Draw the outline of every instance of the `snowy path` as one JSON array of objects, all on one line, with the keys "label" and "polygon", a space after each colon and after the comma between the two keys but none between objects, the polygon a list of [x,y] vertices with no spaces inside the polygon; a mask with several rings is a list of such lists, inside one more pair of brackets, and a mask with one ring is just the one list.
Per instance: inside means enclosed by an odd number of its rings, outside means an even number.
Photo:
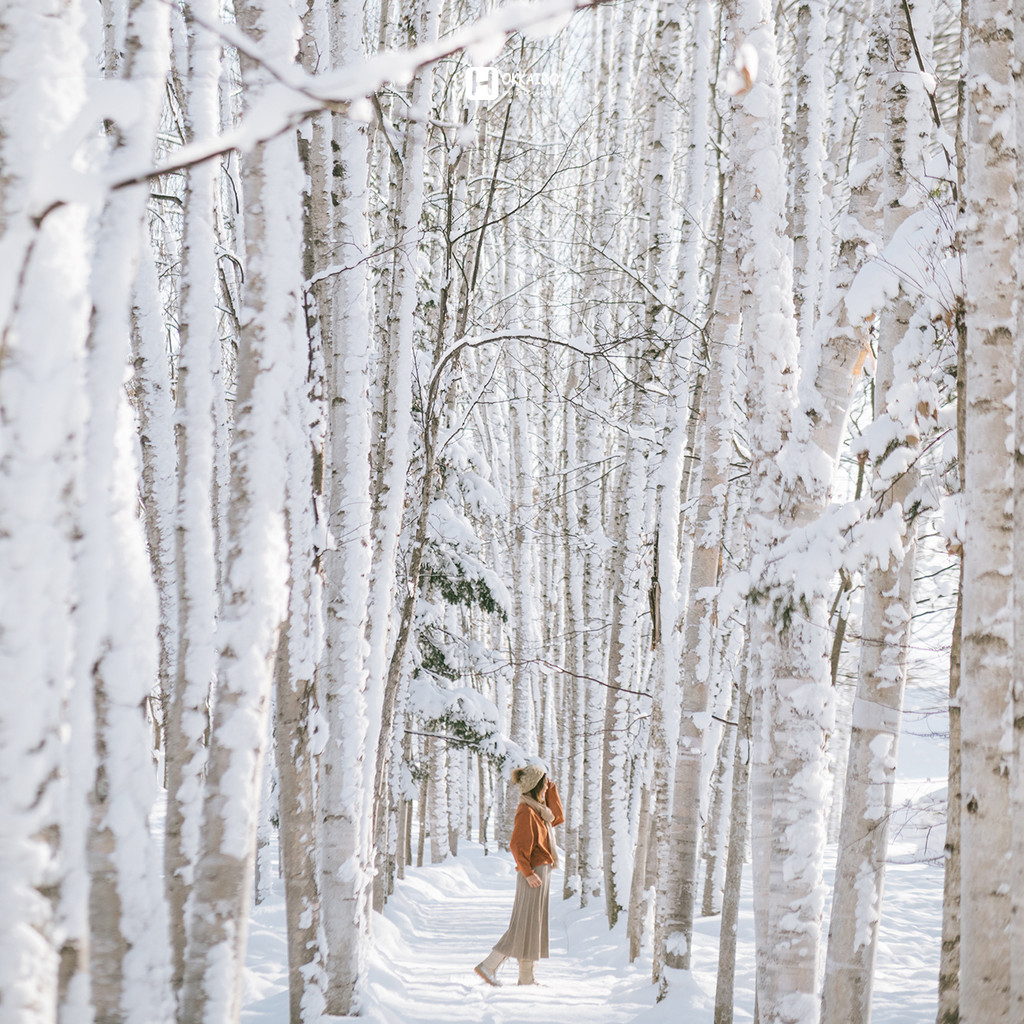
[{"label": "snowy path", "polygon": [[[514,961],[502,967],[500,988],[487,987],[472,971],[507,926],[516,878],[510,855],[499,851],[485,857],[479,844],[463,842],[457,860],[408,871],[381,916],[376,916],[364,1013],[358,1020],[371,1024],[615,1024],[712,1024],[719,918],[699,918],[695,924],[693,973],[671,972],[670,996],[655,1005],[648,953],[630,966],[623,922],[611,933],[604,922],[602,900],[583,910],[560,899],[561,871],[554,873],[550,917],[551,958],[537,964],[538,987],[517,987]],[[942,870],[940,864],[889,864],[872,1015],[875,1024],[933,1024],[941,915]],[[284,909],[279,878],[269,901],[256,909],[252,918],[246,978],[244,1024],[286,1024],[288,1017]],[[740,914],[735,1024],[750,1024],[753,1001],[753,926],[748,868]],[[830,848],[825,883],[830,891],[835,850]]]},{"label": "snowy path", "polygon": [[[648,962],[631,968],[622,963],[621,935],[606,933],[603,941],[593,926],[603,909],[600,904],[589,911],[571,910],[553,893],[550,924],[551,958],[537,963],[538,986],[518,987],[515,960],[505,964],[499,975],[503,987],[490,988],[473,973],[473,966],[485,956],[507,925],[516,878],[510,856],[496,852],[485,858],[477,845],[468,843],[456,862],[410,872],[389,904],[385,921],[377,921],[377,949],[370,977],[371,997],[381,1024],[405,1024],[414,1018],[418,1022],[478,1022],[482,1024],[561,1024],[581,1020],[597,1024],[626,1024],[634,1020],[654,1002]],[[556,886],[561,884],[561,873],[555,873]]]}]

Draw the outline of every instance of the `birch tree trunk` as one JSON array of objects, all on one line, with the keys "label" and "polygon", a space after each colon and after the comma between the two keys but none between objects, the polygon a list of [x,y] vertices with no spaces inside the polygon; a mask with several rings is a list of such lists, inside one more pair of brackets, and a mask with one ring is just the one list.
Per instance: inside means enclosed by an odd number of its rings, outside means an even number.
[{"label": "birch tree trunk", "polygon": [[734,1007],[734,984],[737,944],[737,930],[742,876],[746,855],[750,797],[749,784],[751,714],[751,702],[746,683],[748,653],[744,651],[736,704],[737,734],[734,755],[730,825],[720,927],[720,936],[714,1019],[714,1024],[732,1024]]},{"label": "birch tree trunk", "polygon": [[[965,1024],[997,1024],[1011,1020],[1009,944],[1004,940],[1011,926],[1011,817],[1010,785],[1003,745],[1012,675],[1012,586],[1006,568],[1012,560],[1012,460],[1007,421],[1015,397],[1006,367],[1013,361],[1016,221],[1014,196],[1016,165],[1012,133],[1000,126],[1012,120],[1012,39],[1004,26],[1011,23],[1011,7],[1007,0],[969,0],[966,99],[967,222],[965,260],[967,350],[965,515],[961,685],[962,765],[960,1002],[958,1019]],[[1003,229],[994,233],[985,226],[998,222]]]},{"label": "birch tree trunk", "polygon": [[[1013,725],[1010,775],[1012,782],[1010,788],[1012,825],[1011,832],[1011,902],[1009,946],[1010,974],[1010,1019],[1020,1019],[1024,1013],[1024,787],[1020,784],[1024,775],[1024,595],[1021,582],[1024,578],[1024,419],[1024,388],[1019,368],[1024,364],[1024,311],[1018,294],[1016,305],[1015,365],[1018,369],[1014,393],[1013,504],[1015,515],[1013,526],[1013,631],[1011,713]],[[1016,253],[1018,282],[1020,277],[1020,255],[1024,248],[1024,182],[1020,179],[1024,166],[1024,71],[1021,61],[1024,56],[1024,32],[1020,28],[1024,7],[1020,0],[1013,2],[1015,63],[1013,73],[1016,144],[1016,201],[1018,216]]]},{"label": "birch tree trunk", "polygon": [[[610,928],[614,927],[620,914],[628,905],[632,865],[627,810],[631,795],[626,746],[627,701],[621,691],[634,688],[636,656],[636,622],[639,612],[639,549],[644,520],[645,469],[646,455],[638,436],[630,436],[627,442],[613,517],[614,554],[610,567],[613,590],[610,630],[608,636],[607,688],[605,697],[601,810],[602,853],[606,912]],[[640,406],[643,398],[636,396],[635,405]]]},{"label": "birch tree trunk", "polygon": [[726,515],[725,501],[732,441],[732,411],[737,352],[739,347],[738,266],[735,259],[737,223],[731,217],[722,256],[721,287],[722,299],[711,323],[708,357],[711,366],[706,385],[702,469],[695,522],[697,531],[691,556],[681,674],[681,702],[678,751],[675,759],[671,826],[663,886],[671,903],[666,910],[665,931],[666,966],[689,970],[697,885],[701,827],[701,785],[705,731],[710,723],[709,687],[716,615],[714,593],[717,584]]},{"label": "birch tree trunk", "polygon": [[286,452],[286,525],[290,571],[287,617],[280,631],[274,669],[274,752],[277,769],[278,845],[284,885],[288,956],[289,1024],[309,1024],[320,1019],[326,1004],[325,950],[322,906],[318,874],[320,855],[316,778],[319,744],[314,738],[316,672],[323,645],[323,579],[316,569],[316,552],[327,549],[326,526],[319,519],[316,495],[323,494],[324,413],[325,376],[322,350],[311,337],[310,351],[288,361],[287,418],[281,429]]},{"label": "birch tree trunk", "polygon": [[[0,243],[7,254],[0,270],[0,574],[0,678],[31,693],[31,700],[11,700],[0,717],[0,812],[4,825],[0,888],[6,895],[0,922],[0,999],[6,1016],[23,1024],[50,1024],[63,1006],[67,1020],[83,1019],[88,1009],[85,861],[85,819],[79,814],[62,817],[59,810],[68,795],[68,768],[91,778],[89,719],[75,723],[84,732],[84,757],[69,767],[60,740],[72,658],[71,609],[74,601],[72,559],[73,515],[83,441],[85,344],[88,326],[88,255],[85,210],[72,205],[55,210],[34,226],[31,219],[42,212],[34,183],[44,171],[40,132],[54,139],[73,129],[86,98],[86,48],[83,41],[84,7],[70,0],[7,2],[0,13]],[[25,549],[47,553],[43,565],[24,557]]]},{"label": "birch tree trunk", "polygon": [[[373,702],[369,709],[375,758],[373,778],[373,842],[376,857],[385,856],[387,846],[389,757],[398,694],[419,586],[419,573],[425,541],[425,516],[430,504],[434,472],[431,453],[425,453],[419,524],[412,551],[398,629],[392,639],[390,627],[395,589],[398,536],[401,530],[411,453],[413,354],[417,307],[416,284],[420,265],[419,244],[425,185],[426,125],[433,89],[433,68],[423,68],[414,80],[397,194],[395,263],[382,373],[377,392],[383,404],[376,414],[374,460],[377,474],[372,482],[373,506],[373,568],[370,593],[368,674]],[[408,44],[428,42],[437,37],[439,0],[419,0],[404,18],[410,33]],[[374,888],[374,908],[379,910],[383,907],[385,873],[378,861],[378,882]]]},{"label": "birch tree trunk", "polygon": [[[876,422],[891,424],[893,440],[876,464],[874,484],[880,517],[898,516],[906,525],[899,555],[892,554],[887,565],[872,566],[866,574],[859,677],[854,702],[822,1004],[822,1024],[868,1024],[885,872],[885,864],[912,613],[917,523],[908,503],[920,480],[916,465],[920,436],[912,424],[902,424],[888,405],[897,387],[913,386],[917,367],[920,324],[911,324],[913,311],[911,299],[899,285],[892,310],[882,312],[879,334],[879,354],[874,386]],[[905,163],[905,141],[917,131],[920,121],[908,100],[912,84],[903,70],[913,60],[908,17],[902,5],[891,5],[888,41],[897,70],[889,72],[887,94],[885,236],[891,239],[910,213],[913,168]]]},{"label": "birch tree trunk", "polygon": [[[533,709],[537,673],[534,661],[538,654],[533,590],[535,583],[533,536],[528,521],[534,517],[532,460],[527,409],[530,400],[524,373],[514,366],[524,355],[514,342],[509,351],[510,361],[510,466],[511,478],[509,484],[511,531],[510,556],[513,575],[513,622],[511,739],[530,754],[538,753],[539,731]],[[514,803],[510,813],[516,813]],[[511,831],[511,820],[507,830]]]},{"label": "birch tree trunk", "polygon": [[[138,471],[135,464],[132,420],[123,383],[130,356],[130,303],[144,227],[148,188],[137,186],[109,194],[101,217],[93,257],[92,312],[86,369],[89,408],[79,526],[76,685],[89,688],[93,702],[95,757],[89,795],[90,822],[88,835],[90,962],[93,1006],[98,1019],[114,1023],[170,1020],[165,917],[148,817],[156,798],[145,706],[156,671],[155,603],[141,525],[135,514]],[[108,57],[107,72],[135,85],[141,102],[137,116],[126,124],[109,123],[114,145],[109,160],[138,164],[149,160],[154,152],[168,60],[168,8],[155,0],[134,0],[127,8],[122,67]]]},{"label": "birch tree trunk", "polygon": [[[726,724],[717,748],[716,761],[712,776],[707,823],[704,830],[704,840],[702,856],[705,866],[705,872],[701,906],[701,916],[713,916],[720,913],[724,883],[725,864],[727,853],[730,816],[730,796],[733,790],[732,777],[736,760],[737,728],[732,723]],[[723,708],[723,716],[730,713],[734,721],[739,713],[739,694],[733,681],[731,699],[728,708]]]},{"label": "birch tree trunk", "polygon": [[[288,619],[281,631],[275,666],[276,710],[273,738],[280,772],[279,809],[280,816],[279,841],[285,889],[289,992],[289,1024],[305,1024],[318,1019],[326,1002],[323,994],[326,987],[324,952],[321,946],[322,911],[317,872],[318,839],[314,785],[315,760],[310,745],[310,719],[314,661],[310,656],[309,629],[314,588],[309,583],[297,584],[293,578]],[[301,536],[292,519],[288,520],[293,566],[305,564],[295,556],[302,551]]]},{"label": "birch tree trunk", "polygon": [[[333,540],[323,554],[325,585],[325,647],[319,670],[329,737],[319,762],[320,886],[326,951],[327,1011],[340,1017],[352,1012],[357,984],[362,976],[369,925],[367,905],[372,869],[372,754],[382,679],[370,668],[374,642],[367,629],[386,633],[391,610],[381,605],[375,619],[371,617],[370,403],[371,315],[365,255],[369,252],[366,128],[340,116],[313,133],[311,146],[313,288],[318,305],[320,335],[325,351],[328,422],[327,461],[327,524]],[[361,56],[362,4],[325,5],[320,17],[330,17],[330,46],[335,63],[352,63]],[[384,577],[394,569],[382,564],[377,572]]]},{"label": "birch tree trunk", "polygon": [[[279,483],[286,475],[278,438],[284,418],[285,390],[292,377],[287,368],[296,358],[305,361],[304,342],[297,330],[301,318],[299,169],[294,138],[287,135],[256,147],[243,162],[247,278],[232,450],[225,605],[221,622],[217,706],[211,734],[197,876],[194,884],[179,1021],[194,1024],[235,1024],[240,1018],[241,986],[253,874],[256,817],[277,635],[286,614],[287,556]],[[286,3],[250,1],[235,5],[239,27],[271,56],[288,61],[293,57],[292,15]],[[256,104],[268,72],[244,61],[248,103]]]},{"label": "birch tree trunk", "polygon": [[[751,449],[751,573],[756,600],[751,609],[751,644],[758,649],[758,670],[752,683],[762,736],[756,770],[763,777],[770,771],[771,844],[755,841],[755,858],[768,857],[768,892],[757,886],[760,898],[758,1003],[762,1021],[772,1024],[812,1024],[817,1018],[817,966],[821,927],[824,820],[822,791],[824,739],[830,724],[831,690],[823,640],[826,630],[825,596],[812,581],[802,580],[800,595],[768,583],[780,538],[779,526],[788,531],[805,526],[823,506],[836,449],[816,442],[828,459],[808,447],[785,455],[802,465],[807,457],[815,468],[787,488],[778,460],[790,435],[796,402],[797,340],[791,298],[791,265],[783,239],[785,199],[774,26],[766,4],[744,3],[732,29],[746,42],[732,83],[736,94],[732,151],[735,168],[735,196],[747,207],[741,239],[740,262],[747,272],[750,317],[743,318],[748,378],[748,436]],[[828,426],[838,432],[846,409],[839,404]],[[806,442],[798,434],[796,451]]]},{"label": "birch tree trunk", "polygon": [[[672,499],[678,494],[677,478],[681,467],[681,396],[685,394],[690,344],[675,337],[678,331],[664,316],[664,307],[672,305],[676,266],[671,238],[676,226],[668,196],[673,193],[673,160],[677,142],[676,95],[683,79],[681,44],[685,13],[682,4],[667,0],[652,11],[654,41],[651,62],[651,152],[644,204],[651,209],[647,249],[647,293],[644,312],[645,358],[658,358],[672,387],[673,400],[654,417],[655,434],[666,438],[665,452],[649,457],[648,491],[655,510],[654,553],[648,601],[651,610],[652,704],[649,736],[643,758],[640,804],[627,925],[631,961],[639,957],[648,907],[648,892],[656,891],[659,836],[658,801],[668,796],[660,784],[665,772],[666,744],[664,717],[666,691],[676,692],[676,643],[669,644],[673,666],[666,680],[662,611],[668,612],[668,629],[675,634],[677,592],[673,578],[668,599],[661,598],[661,525],[666,510],[665,485],[668,478],[675,488]],[[672,548],[670,558],[675,562],[677,541],[674,527],[665,532],[664,543]],[[698,102],[696,118],[706,113]]]},{"label": "birch tree trunk", "polygon": [[[957,599],[950,646],[948,715],[949,739],[947,783],[947,813],[942,914],[942,937],[939,968],[937,1024],[958,1024],[960,971],[960,905],[962,886],[961,855],[961,831],[963,812],[961,776],[961,688],[963,604],[963,546],[950,544],[949,554],[959,555]],[[955,323],[957,344],[956,403],[956,445],[959,492],[952,500],[962,502],[966,481],[967,446],[966,441],[967,395],[967,335],[965,298],[961,292],[955,308]],[[960,227],[957,237],[958,248],[963,251],[966,202],[966,174],[967,98],[966,77],[962,74],[958,77],[956,136],[955,140],[958,220]],[[965,52],[968,27],[968,2],[962,0],[960,8],[959,39],[961,52]]]},{"label": "birch tree trunk", "polygon": [[[580,550],[581,523],[577,494],[580,485],[579,444],[575,404],[569,401],[563,413],[563,448],[564,454],[561,494],[564,529],[564,581],[561,592],[565,607],[565,643],[564,661],[567,671],[564,686],[563,717],[566,733],[566,773],[562,783],[566,789],[564,843],[565,856],[563,899],[569,899],[583,892],[582,871],[584,862],[583,799],[586,739],[585,720],[585,685],[580,679],[585,670],[584,556]],[[577,361],[573,360],[566,384],[567,395],[575,392],[578,379]]]},{"label": "birch tree trunk", "polygon": [[959,587],[950,653],[950,678],[949,701],[950,739],[949,769],[947,787],[947,833],[952,832],[944,845],[945,868],[944,873],[942,930],[939,975],[937,1024],[959,1024],[960,902],[962,879],[960,864],[960,830],[962,819],[962,787],[960,781],[960,687],[962,619],[962,583]]},{"label": "birch tree trunk", "polygon": [[[205,739],[209,723],[208,704],[216,666],[214,633],[217,613],[216,539],[214,390],[221,357],[215,286],[217,271],[215,249],[216,163],[206,162],[188,170],[182,244],[181,308],[176,386],[177,514],[175,545],[179,642],[165,717],[165,752],[167,803],[164,856],[164,872],[171,924],[172,984],[179,991],[184,973],[186,904],[192,883],[199,849],[203,783],[206,758]],[[218,97],[221,48],[216,36],[196,22],[214,22],[220,12],[216,0],[198,0],[187,23],[188,71],[187,105],[184,113],[186,142],[209,140],[219,129]]]},{"label": "birch tree trunk", "polygon": [[158,278],[150,246],[144,244],[134,289],[131,317],[132,362],[131,394],[135,410],[142,467],[140,488],[149,557],[159,602],[158,641],[159,645],[158,686],[159,716],[156,749],[165,749],[166,706],[171,692],[178,639],[177,624],[177,586],[174,561],[174,532],[176,508],[176,476],[174,434],[174,405],[164,331]]}]

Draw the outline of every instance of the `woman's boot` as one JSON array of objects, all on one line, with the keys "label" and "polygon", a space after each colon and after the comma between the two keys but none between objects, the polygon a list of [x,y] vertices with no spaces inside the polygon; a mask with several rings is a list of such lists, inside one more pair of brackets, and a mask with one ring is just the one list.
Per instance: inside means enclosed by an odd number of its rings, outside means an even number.
[{"label": "woman's boot", "polygon": [[519,974],[518,985],[531,985],[536,984],[533,971],[534,967],[534,960],[518,959],[519,969]]},{"label": "woman's boot", "polygon": [[493,950],[490,954],[479,964],[474,968],[476,974],[491,986],[500,987],[501,983],[497,980],[496,973],[498,969],[507,957]]}]

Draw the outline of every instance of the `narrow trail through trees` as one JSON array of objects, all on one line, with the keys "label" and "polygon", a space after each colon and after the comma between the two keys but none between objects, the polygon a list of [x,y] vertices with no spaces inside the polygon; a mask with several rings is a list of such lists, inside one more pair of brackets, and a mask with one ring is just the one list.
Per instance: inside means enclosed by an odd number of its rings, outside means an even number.
[{"label": "narrow trail through trees", "polygon": [[626,968],[619,933],[594,934],[593,919],[602,909],[598,900],[592,911],[582,911],[553,894],[550,909],[550,958],[536,964],[537,986],[518,987],[516,961],[507,962],[499,971],[500,988],[488,988],[473,972],[473,965],[482,959],[507,926],[515,883],[510,856],[497,851],[485,858],[476,846],[456,860],[434,868],[410,872],[389,903],[385,919],[375,918],[376,947],[369,976],[372,998],[381,1014],[380,1024],[410,1021],[483,1022],[487,1024],[564,1024],[573,1020],[599,1024],[624,1024],[635,1020],[654,1001],[648,958]]},{"label": "narrow trail through trees", "polygon": [[[698,918],[694,927],[693,974],[673,970],[672,998],[656,1005],[649,950],[630,966],[626,957],[625,922],[609,932],[599,898],[586,908],[558,897],[562,873],[558,871],[550,906],[551,957],[537,964],[538,986],[519,988],[515,962],[504,965],[499,974],[501,988],[488,988],[472,971],[507,925],[514,888],[514,867],[507,853],[493,850],[485,857],[479,843],[462,841],[459,856],[436,865],[408,869],[382,914],[374,914],[362,1019],[371,1024],[653,1024],[684,1019],[690,1024],[712,1024],[719,918]],[[889,864],[872,1019],[875,1024],[923,1024],[934,1020],[938,940],[941,923],[940,892],[941,866],[930,862],[905,863],[901,858]],[[244,992],[243,1024],[277,1024],[286,1019],[288,1000],[281,881],[275,877],[269,900],[254,910]],[[745,868],[740,911],[735,1024],[750,1024],[753,1001],[753,924],[749,864]],[[835,848],[828,848],[826,888],[832,888]],[[899,851],[908,857],[911,844]]]},{"label": "narrow trail through trees", "polygon": [[[389,901],[383,916],[375,914],[363,1018],[373,1024],[544,1024],[630,1024],[651,1010],[655,991],[650,981],[650,957],[628,964],[623,943],[624,922],[613,933],[607,930],[600,899],[584,910],[553,893],[550,908],[550,958],[537,963],[537,986],[518,987],[515,960],[505,964],[499,973],[500,988],[490,988],[474,974],[473,967],[488,951],[507,926],[515,884],[514,867],[508,854],[493,850],[486,858],[479,844],[467,842],[459,857],[439,865],[409,870]],[[252,922],[243,1024],[265,1024],[282,1019],[287,1000],[282,918],[284,905],[276,893],[267,905],[257,908]]]}]

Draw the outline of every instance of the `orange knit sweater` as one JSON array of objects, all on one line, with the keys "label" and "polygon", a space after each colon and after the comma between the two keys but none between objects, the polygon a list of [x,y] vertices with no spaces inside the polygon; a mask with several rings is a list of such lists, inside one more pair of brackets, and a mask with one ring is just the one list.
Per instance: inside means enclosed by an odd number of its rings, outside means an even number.
[{"label": "orange knit sweater", "polygon": [[[533,873],[533,867],[554,863],[554,855],[550,845],[547,824],[540,815],[525,803],[520,803],[517,808],[510,843],[510,849],[516,861],[517,869],[527,877]],[[551,825],[558,825],[564,822],[564,813],[556,787],[550,782],[545,797],[545,802],[554,815]]]}]

